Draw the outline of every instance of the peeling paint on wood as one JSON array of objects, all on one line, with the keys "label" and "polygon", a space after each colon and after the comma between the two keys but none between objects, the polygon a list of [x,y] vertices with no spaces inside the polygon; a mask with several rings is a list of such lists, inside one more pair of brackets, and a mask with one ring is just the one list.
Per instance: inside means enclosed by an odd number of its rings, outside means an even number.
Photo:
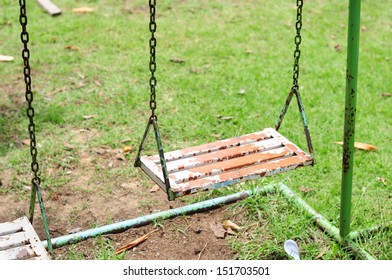
[{"label": "peeling paint on wood", "polygon": [[[305,166],[313,164],[313,158],[272,128],[267,128],[262,131],[234,138],[219,141],[203,145],[167,153],[165,155],[168,170],[171,189],[177,197],[201,191],[222,187],[249,180],[272,175]],[[162,170],[159,161],[159,155],[147,156],[141,158],[141,168],[165,191],[165,186],[162,176]]]},{"label": "peeling paint on wood", "polygon": [[8,222],[0,224],[0,260],[11,260],[42,259],[50,259],[49,255],[46,251],[34,229],[27,218],[28,217],[22,217],[12,222]]}]

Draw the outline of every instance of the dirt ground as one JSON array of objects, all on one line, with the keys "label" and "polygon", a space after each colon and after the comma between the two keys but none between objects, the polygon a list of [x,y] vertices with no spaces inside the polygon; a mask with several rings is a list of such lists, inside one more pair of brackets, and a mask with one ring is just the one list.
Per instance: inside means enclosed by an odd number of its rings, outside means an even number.
[{"label": "dirt ground", "polygon": [[[88,143],[96,137],[101,137],[100,132],[94,128],[88,129],[75,127],[65,133],[71,136],[71,144],[62,142],[63,158],[72,162],[65,167],[51,163],[40,167],[46,178],[67,179],[65,184],[59,187],[47,189],[43,185],[43,194],[52,238],[84,230],[157,212],[184,205],[182,201],[168,202],[164,192],[156,189],[155,185],[139,171],[127,172],[133,168],[134,153],[124,155],[121,149],[111,149],[107,147],[89,147]],[[126,252],[125,259],[231,259],[235,257],[225,239],[217,238],[209,225],[214,222],[223,222],[225,215],[225,207],[208,212],[185,216],[162,222],[158,225],[151,225],[128,230],[122,233],[107,235],[102,238],[112,241],[116,248],[126,244],[156,229],[145,242]],[[7,170],[0,171],[0,186],[4,191],[0,191],[0,222],[12,221],[28,213],[29,197],[31,187],[27,184],[20,190],[12,186],[16,182],[29,182],[31,174],[27,169],[25,174],[16,174],[15,170]],[[25,105],[23,98],[18,96],[21,91],[19,78],[7,77],[12,82],[6,85],[0,84],[0,88],[5,101],[0,108],[0,117],[15,114]],[[73,246],[71,251],[87,259],[96,258],[97,239],[90,239]],[[13,133],[13,139],[0,139],[2,143],[16,143],[17,148],[29,150],[23,138],[26,134]],[[36,203],[34,227],[42,240],[46,239],[41,221],[39,207]],[[69,245],[55,250],[55,259],[66,259],[70,257]],[[104,174],[110,174],[114,172],[126,175],[106,178]],[[45,155],[40,155],[44,161]]]},{"label": "dirt ground", "polygon": [[[118,187],[112,188],[108,191],[93,183],[89,183],[91,179],[86,166],[84,168],[73,170],[73,179],[59,191],[48,196],[46,191],[44,191],[45,204],[52,238],[88,229],[153,213],[184,205],[181,201],[168,202],[165,193],[160,190],[151,192],[135,180],[129,180]],[[184,259],[188,260],[197,259],[233,259],[234,255],[224,239],[216,237],[211,229],[210,224],[216,222],[223,222],[225,214],[225,207],[207,212],[178,217],[172,220],[161,221],[157,224],[130,229],[122,233],[106,235],[102,237],[110,240],[117,247],[127,244],[140,237],[156,229],[145,242],[126,252],[125,259]],[[22,200],[20,194],[8,193],[0,195],[0,221],[2,222],[14,220],[28,213],[28,199],[29,189],[27,185]],[[72,247],[72,251],[88,259],[95,258],[95,240],[86,240]],[[41,239],[46,239],[42,226],[38,204],[36,204],[36,218],[34,226]],[[55,259],[69,259],[68,247],[66,246],[55,250]],[[2,187],[7,188],[12,181],[7,173],[1,174]],[[155,190],[154,183],[150,187]],[[128,161],[123,164],[130,164]]]}]

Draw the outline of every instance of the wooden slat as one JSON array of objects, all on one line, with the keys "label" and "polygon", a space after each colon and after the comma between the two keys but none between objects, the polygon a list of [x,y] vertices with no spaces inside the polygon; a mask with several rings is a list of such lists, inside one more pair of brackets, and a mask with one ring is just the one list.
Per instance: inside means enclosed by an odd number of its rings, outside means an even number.
[{"label": "wooden slat", "polygon": [[14,233],[15,233],[22,230],[22,226],[16,223],[12,222],[8,222],[0,224],[0,236],[7,235]]},{"label": "wooden slat", "polygon": [[[141,160],[141,169],[159,186],[162,190],[166,192],[166,187],[164,181],[161,167],[158,165],[153,161],[148,159],[148,157],[142,157]],[[170,182],[171,187],[178,188],[177,184],[173,181]]]},{"label": "wooden slat", "polygon": [[13,248],[6,250],[0,251],[0,260],[25,260],[33,257],[37,257],[34,251],[31,246],[32,245],[25,245],[19,247]]},{"label": "wooden slat", "polygon": [[22,231],[23,232],[19,232],[8,235],[0,236],[0,251],[2,250],[6,250],[12,248],[24,245],[29,244],[29,242],[25,235],[26,234]]},{"label": "wooden slat", "polygon": [[273,160],[277,158],[282,158],[293,155],[293,153],[290,149],[283,147],[277,149],[260,153],[252,154],[240,157],[236,157],[230,160],[216,162],[212,164],[200,166],[179,172],[170,174],[170,178],[174,180],[178,184],[197,179],[214,175],[222,174],[222,173],[233,170],[243,168],[261,163],[269,160]]},{"label": "wooden slat", "polygon": [[27,217],[23,217],[18,219],[20,224],[24,227],[23,228],[25,235],[31,245],[37,256],[41,259],[51,259],[50,255],[47,252],[42,244],[42,243],[34,229]]},{"label": "wooden slat", "polygon": [[[237,170],[225,173],[219,175],[202,178],[198,180],[189,181],[179,185],[180,189],[172,190],[178,192],[185,192],[191,189],[208,189],[221,187],[230,185],[248,180],[256,179],[262,177],[270,176],[284,171],[288,171],[304,165],[298,156],[291,157],[277,160]],[[311,162],[305,164],[309,165]]]},{"label": "wooden slat", "polygon": [[225,149],[203,154],[199,154],[189,158],[181,159],[167,163],[168,172],[170,173],[181,170],[188,169],[199,166],[209,164],[207,163],[219,162],[256,153],[262,151],[274,149],[282,147],[282,143],[278,142],[274,138],[256,142],[255,142],[241,146],[236,146]]},{"label": "wooden slat", "polygon": [[12,222],[9,222],[0,224],[0,232],[7,233],[0,236],[0,259],[9,259],[7,260],[16,259],[50,259],[50,255],[46,251],[34,229],[27,218],[28,217],[22,217]]},{"label": "wooden slat", "polygon": [[[259,132],[258,132],[241,136],[209,143],[198,146],[183,149],[165,153],[165,158],[168,164],[171,161],[203,154],[225,149],[232,147],[239,146],[271,138],[271,134],[269,130],[264,130]],[[159,155],[149,157],[149,160],[151,160],[158,164],[159,162]]]},{"label": "wooden slat", "polygon": [[[297,146],[272,128],[267,128],[262,131],[242,136],[172,152],[165,153],[166,163],[168,170],[171,190],[175,193],[175,196],[180,196],[198,191],[216,188],[275,174],[295,169],[296,168],[313,164],[313,158],[303,151]],[[165,192],[166,190],[158,155],[153,156],[146,156],[141,158],[141,167]]]}]

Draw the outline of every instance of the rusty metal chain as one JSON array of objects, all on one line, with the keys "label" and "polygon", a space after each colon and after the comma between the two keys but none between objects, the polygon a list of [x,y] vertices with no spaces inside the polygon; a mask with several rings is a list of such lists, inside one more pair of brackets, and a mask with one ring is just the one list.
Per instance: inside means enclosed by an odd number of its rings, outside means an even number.
[{"label": "rusty metal chain", "polygon": [[302,22],[302,14],[303,0],[298,0],[296,1],[297,5],[297,12],[295,28],[296,28],[296,34],[294,42],[295,42],[296,48],[294,52],[294,57],[293,78],[293,87],[292,89],[296,91],[299,90],[298,82],[299,76],[299,62],[301,54],[300,47],[300,45],[302,40],[301,36]]},{"label": "rusty metal chain", "polygon": [[33,94],[31,88],[31,73],[29,61],[30,56],[30,52],[28,48],[29,36],[27,29],[27,19],[26,4],[25,0],[19,0],[20,8],[20,16],[19,20],[22,27],[21,40],[23,44],[22,56],[24,64],[24,70],[23,70],[26,89],[25,90],[25,96],[28,106],[26,112],[29,119],[29,123],[28,128],[30,140],[30,152],[32,160],[31,164],[31,168],[33,175],[32,183],[34,187],[39,187],[41,182],[40,178],[38,174],[39,169],[39,165],[37,161],[37,146],[35,132],[34,113],[34,109],[32,105],[33,101]]},{"label": "rusty metal chain", "polygon": [[151,75],[149,82],[150,88],[150,100],[151,118],[157,119],[157,116],[155,114],[155,110],[157,106],[156,99],[156,90],[157,80],[155,76],[156,66],[156,48],[157,42],[155,36],[157,25],[155,20],[156,10],[156,0],[149,0],[150,18],[149,29],[151,33],[151,37],[149,41],[150,53],[150,58],[149,67]]}]

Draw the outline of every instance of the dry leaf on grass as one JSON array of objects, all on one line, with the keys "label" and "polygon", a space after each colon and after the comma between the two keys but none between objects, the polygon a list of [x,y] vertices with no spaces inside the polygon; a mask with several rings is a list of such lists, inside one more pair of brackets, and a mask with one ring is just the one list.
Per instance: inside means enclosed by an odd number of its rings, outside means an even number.
[{"label": "dry leaf on grass", "polygon": [[384,92],[386,93],[381,93],[381,97],[391,97],[392,95],[391,93],[388,93]]},{"label": "dry leaf on grass", "polygon": [[150,189],[149,192],[152,193],[156,192],[161,188],[157,185],[156,185]]},{"label": "dry leaf on grass", "polygon": [[316,256],[316,260],[317,259],[323,258],[321,257],[327,252],[328,248],[327,247],[323,247],[322,251]]},{"label": "dry leaf on grass", "polygon": [[105,149],[101,148],[96,148],[98,149],[94,149],[95,152],[100,155],[104,155],[107,151]]},{"label": "dry leaf on grass", "polygon": [[240,227],[236,224],[233,222],[229,220],[225,220],[222,224],[224,229],[228,230],[230,229],[238,232],[239,231],[241,230],[241,227]]},{"label": "dry leaf on grass", "polygon": [[314,189],[305,187],[306,186],[302,186],[298,188],[300,189],[299,190],[304,193],[308,193],[314,191]]},{"label": "dry leaf on grass", "polygon": [[126,159],[122,153],[117,153],[115,157],[116,159],[122,161],[126,161]]},{"label": "dry leaf on grass", "polygon": [[82,228],[78,227],[79,228],[74,228],[70,230],[67,231],[68,234],[72,234],[80,232],[83,230]]},{"label": "dry leaf on grass", "polygon": [[[354,144],[354,148],[357,149],[369,151],[377,151],[378,149],[377,147],[372,145],[360,142],[355,142]],[[343,142],[335,142],[336,144],[343,145]]]},{"label": "dry leaf on grass", "polygon": [[215,222],[211,222],[210,225],[210,227],[214,234],[217,238],[224,238],[226,233],[226,231],[220,223]]},{"label": "dry leaf on grass", "polygon": [[64,142],[64,146],[66,150],[73,150],[74,148],[74,146],[67,142]]},{"label": "dry leaf on grass", "polygon": [[243,88],[241,89],[240,89],[238,93],[241,94],[245,94],[246,90]]},{"label": "dry leaf on grass", "polygon": [[218,115],[215,117],[221,120],[228,121],[228,120],[232,120],[235,118],[231,116],[226,116]]},{"label": "dry leaf on grass", "polygon": [[125,146],[122,148],[122,152],[125,153],[123,154],[130,153],[134,150],[134,147],[132,146]]},{"label": "dry leaf on grass", "polygon": [[83,118],[84,120],[88,120],[93,118],[96,116],[94,115],[84,115]]},{"label": "dry leaf on grass", "polygon": [[14,57],[10,56],[2,55],[0,55],[0,62],[9,62],[14,60]]},{"label": "dry leaf on grass", "polygon": [[380,177],[379,176],[376,180],[382,183],[383,184],[385,185],[383,186],[387,186],[388,182],[385,178]]},{"label": "dry leaf on grass", "polygon": [[157,229],[155,230],[150,232],[146,234],[139,238],[138,238],[131,242],[117,249],[115,253],[118,254],[119,254],[138,245],[147,240],[151,234],[159,230]]},{"label": "dry leaf on grass", "polygon": [[179,64],[185,63],[185,60],[178,58],[173,58],[169,60],[171,61],[169,62],[177,63],[181,63]]},{"label": "dry leaf on grass", "polygon": [[70,45],[71,46],[65,46],[64,49],[66,49],[76,51],[80,51],[80,48],[79,47]]},{"label": "dry leaf on grass", "polygon": [[133,140],[129,138],[127,138],[122,140],[121,139],[121,143],[125,143],[130,142]]},{"label": "dry leaf on grass", "polygon": [[230,228],[227,229],[227,234],[230,235],[237,235],[237,233],[233,230]]},{"label": "dry leaf on grass", "polygon": [[79,14],[81,14],[90,13],[94,11],[94,9],[90,7],[79,7],[81,8],[76,8],[72,9],[73,12]]}]

